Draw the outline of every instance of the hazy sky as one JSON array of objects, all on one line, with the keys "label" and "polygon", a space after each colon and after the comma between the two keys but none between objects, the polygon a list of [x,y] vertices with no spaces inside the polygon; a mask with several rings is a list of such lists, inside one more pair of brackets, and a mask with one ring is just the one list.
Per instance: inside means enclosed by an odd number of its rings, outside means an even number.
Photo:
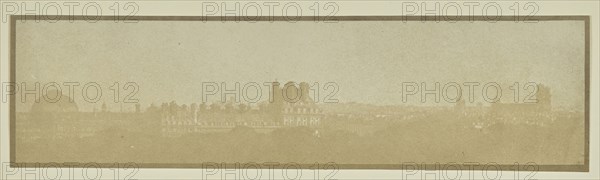
[{"label": "hazy sky", "polygon": [[[201,102],[202,82],[242,82],[296,81],[319,82],[321,86],[327,82],[336,82],[340,88],[336,98],[343,102],[359,102],[377,104],[418,104],[419,96],[413,96],[409,103],[402,103],[401,82],[425,82],[429,84],[453,82],[497,82],[502,85],[504,94],[512,94],[507,87],[515,82],[533,82],[545,84],[551,88],[553,105],[582,110],[584,103],[584,21],[543,21],[535,23],[495,22],[468,22],[448,23],[345,21],[335,23],[295,22],[256,23],[172,21],[141,21],[137,23],[116,23],[109,21],[92,23],[82,22],[35,23],[17,21],[17,35],[16,66],[17,82],[82,82],[99,82],[103,89],[103,99],[96,104],[84,103],[81,94],[81,86],[76,88],[75,99],[84,108],[97,107],[104,102],[112,102],[112,93],[109,89],[113,82],[136,82],[139,86],[137,97],[143,105],[166,102],[174,100],[180,103]],[[481,85],[474,96],[477,101],[482,100]],[[330,91],[321,91],[321,97]]]}]

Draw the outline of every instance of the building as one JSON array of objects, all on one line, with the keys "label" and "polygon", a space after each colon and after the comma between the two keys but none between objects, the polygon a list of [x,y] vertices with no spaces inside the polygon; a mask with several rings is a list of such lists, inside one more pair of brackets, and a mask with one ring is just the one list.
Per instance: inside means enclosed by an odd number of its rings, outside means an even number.
[{"label": "building", "polygon": [[294,82],[289,82],[281,89],[282,93],[280,98],[275,100],[284,101],[276,104],[281,104],[282,108],[282,118],[284,126],[304,126],[315,127],[321,125],[321,120],[323,116],[323,111],[318,107],[313,99],[309,96],[310,88],[309,84],[304,82],[300,84],[298,88]]},{"label": "building", "polygon": [[278,82],[273,82],[272,86],[273,98],[266,102],[262,102],[257,104],[239,104],[231,102],[226,102],[214,103],[207,105],[206,103],[186,105],[179,105],[175,102],[163,103],[159,109],[161,116],[162,132],[167,136],[179,136],[184,133],[227,132],[238,126],[244,126],[252,128],[256,131],[261,132],[269,132],[277,128],[286,127],[305,126],[313,128],[320,128],[323,112],[309,95],[310,90],[310,86],[305,82],[298,84],[291,82],[286,83],[282,88]]}]

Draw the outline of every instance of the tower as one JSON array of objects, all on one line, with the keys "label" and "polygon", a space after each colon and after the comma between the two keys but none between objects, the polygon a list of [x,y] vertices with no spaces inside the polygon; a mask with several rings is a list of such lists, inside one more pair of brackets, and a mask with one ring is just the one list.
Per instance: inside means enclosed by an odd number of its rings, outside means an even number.
[{"label": "tower", "polygon": [[541,111],[550,111],[552,107],[551,103],[551,92],[549,87],[542,84],[541,84],[537,86],[538,88],[536,93],[535,91],[535,96],[537,100],[537,103]]},{"label": "tower", "polygon": [[272,84],[272,88],[271,92],[273,93],[272,95],[273,99],[272,99],[271,103],[276,104],[281,104],[283,99],[282,95],[282,91],[280,87],[280,83],[278,82],[273,82]]},{"label": "tower", "polygon": [[269,115],[272,121],[278,122],[282,120],[283,101],[282,90],[280,86],[279,82],[275,81],[272,85],[272,90],[271,90],[273,98],[268,107]]},{"label": "tower", "polygon": [[299,99],[303,102],[312,102],[312,100],[309,93],[310,91],[310,85],[308,83],[304,82],[302,82],[301,84],[300,82],[301,99]]},{"label": "tower", "polygon": [[300,91],[296,85],[293,81],[288,81],[284,86],[282,92],[284,101],[290,103],[294,103],[299,101],[301,97]]}]

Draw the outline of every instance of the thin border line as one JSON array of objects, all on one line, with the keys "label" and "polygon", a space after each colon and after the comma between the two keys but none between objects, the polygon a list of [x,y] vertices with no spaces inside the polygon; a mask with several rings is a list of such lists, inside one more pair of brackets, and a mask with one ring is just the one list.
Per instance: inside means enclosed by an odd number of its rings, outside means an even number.
[{"label": "thin border line", "polygon": [[[539,21],[559,21],[563,20],[578,21],[584,21],[585,25],[584,29],[585,33],[585,131],[585,143],[584,165],[539,165],[538,171],[588,172],[589,172],[589,152],[590,98],[590,35],[590,16],[532,16]],[[235,16],[228,16],[224,17],[216,16],[134,16],[134,20],[147,21],[239,21],[244,21],[257,17]],[[16,118],[15,109],[16,103],[15,96],[11,96],[10,101],[10,167],[38,167],[46,165],[51,165],[56,166],[56,164],[46,163],[16,163],[16,141],[15,132],[16,126],[15,122]],[[11,37],[10,52],[10,81],[15,84],[16,58],[16,23],[17,19],[24,21],[36,17],[36,15],[10,15],[10,33]],[[423,19],[421,16],[332,16],[339,21],[433,21],[431,17]],[[404,169],[403,165],[399,164],[336,164],[338,169]],[[135,163],[141,168],[201,168],[206,167],[206,163],[189,164],[187,163]],[[485,16],[460,16],[454,21],[490,21],[489,17]],[[278,16],[261,16],[255,21],[285,21],[290,19],[288,17]],[[462,166],[459,167],[448,167],[448,170],[484,170],[483,167],[474,167],[466,169]],[[325,18],[322,16],[301,16],[297,21],[313,21],[317,18]],[[69,18],[75,20],[90,20],[83,16],[60,16],[60,19]],[[437,170],[435,164],[424,164],[425,167],[418,170]],[[514,21],[515,16],[501,16],[497,21]],[[260,169],[273,168],[287,168],[283,162],[278,165],[266,167],[259,166]],[[94,163],[103,168],[109,168],[114,166],[114,163]],[[100,16],[99,20],[112,20],[123,16]],[[514,165],[499,165],[500,169],[505,170],[514,170]],[[314,164],[298,164],[301,169],[307,169],[314,168]],[[85,167],[86,163],[70,163],[70,165],[65,167]],[[447,18],[457,18],[457,16],[438,16],[440,20]],[[237,164],[229,164],[225,163],[226,166],[234,166]]]},{"label": "thin border line", "polygon": [[[9,79],[10,83],[16,83],[16,70],[15,66],[16,58],[16,17],[9,16],[10,24],[10,49],[9,51],[10,55],[9,68],[10,66],[9,75]],[[16,125],[15,121],[16,119],[16,105],[15,96],[11,96],[9,103],[9,116],[10,120],[9,125],[9,132],[10,136],[9,140],[10,148],[10,162],[16,162],[15,154],[16,150],[15,143],[16,145],[16,139],[15,135]]]},{"label": "thin border line", "polygon": [[[188,0],[171,0],[173,1],[165,0],[134,0],[130,1],[123,1],[124,3],[131,2],[137,3],[139,2],[143,3],[144,2],[156,2],[160,1],[169,2],[200,2],[198,3],[207,2],[238,2],[242,3],[255,2],[321,2],[325,3],[332,2],[389,2],[438,2],[442,3],[455,2],[522,2],[526,3],[529,1],[515,0],[480,0],[476,1],[470,0],[456,0],[445,2],[437,0],[413,0],[415,1],[407,0],[338,0],[330,1],[308,0],[218,0],[210,1]],[[598,0],[535,0],[534,2],[574,2],[572,1],[579,2],[595,2]],[[87,1],[80,2],[82,3],[99,2],[119,2],[121,1],[109,0],[91,0]],[[3,1],[6,2],[41,2],[38,0],[17,0],[15,1]],[[71,0],[59,0],[57,1],[51,1],[54,2],[67,2]]]}]

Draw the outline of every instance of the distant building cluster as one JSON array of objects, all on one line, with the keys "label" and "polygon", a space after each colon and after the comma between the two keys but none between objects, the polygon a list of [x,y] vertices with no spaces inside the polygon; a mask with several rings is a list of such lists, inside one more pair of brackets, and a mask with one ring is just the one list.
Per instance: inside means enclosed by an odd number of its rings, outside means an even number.
[{"label": "distant building cluster", "polygon": [[123,112],[110,112],[104,103],[100,110],[91,112],[80,112],[77,105],[68,98],[56,103],[35,103],[29,113],[17,113],[18,134],[31,140],[43,138],[51,138],[55,139],[92,137],[98,134],[124,131],[157,134],[167,137],[177,137],[192,133],[230,132],[237,127],[248,127],[257,132],[267,132],[286,127],[310,127],[319,131],[336,130],[346,131],[362,135],[370,134],[385,130],[389,125],[401,122],[438,121],[450,120],[465,128],[485,130],[496,125],[516,125],[543,126],[554,123],[556,119],[568,119],[581,118],[577,113],[552,109],[550,88],[539,84],[534,103],[515,103],[499,102],[486,106],[480,103],[469,105],[462,98],[453,106],[421,106],[377,105],[356,103],[316,104],[309,94],[309,85],[305,83],[296,84],[290,81],[282,86],[277,82],[273,82],[271,100],[254,104],[243,104],[230,102],[181,104],[174,102],[164,103],[159,106],[152,105],[143,112],[139,104],[135,104],[135,111]]},{"label": "distant building cluster", "polygon": [[550,88],[544,85],[538,85],[537,90],[534,95],[536,102],[524,103],[496,103],[492,104],[491,111],[492,109],[492,114],[497,116],[501,116],[512,115],[510,116],[519,115],[527,116],[534,115],[541,115],[546,114],[552,110],[551,101],[551,95]]},{"label": "distant building cluster", "polygon": [[477,128],[480,129],[496,124],[522,124],[544,126],[557,118],[552,112],[551,95],[550,87],[541,84],[537,86],[537,92],[532,96],[537,102],[519,103],[499,102],[493,103],[488,107],[484,107],[480,105],[473,107],[467,107],[463,98],[454,106],[454,111],[460,114],[464,119],[473,120],[472,124]]},{"label": "distant building cluster", "polygon": [[264,130],[268,131],[276,128],[285,127],[303,126],[312,127],[320,127],[323,116],[323,112],[315,103],[309,94],[309,84],[304,82],[299,84],[292,82],[286,83],[282,88],[278,82],[273,82],[273,98],[269,101],[256,104],[241,104],[230,102],[224,102],[208,104],[204,103],[197,104],[193,103],[189,105],[184,104],[180,105],[175,102],[164,103],[156,109],[160,112],[163,133],[172,136],[182,135],[180,133],[204,132],[227,131],[237,126],[246,126],[251,127],[259,131]]}]

